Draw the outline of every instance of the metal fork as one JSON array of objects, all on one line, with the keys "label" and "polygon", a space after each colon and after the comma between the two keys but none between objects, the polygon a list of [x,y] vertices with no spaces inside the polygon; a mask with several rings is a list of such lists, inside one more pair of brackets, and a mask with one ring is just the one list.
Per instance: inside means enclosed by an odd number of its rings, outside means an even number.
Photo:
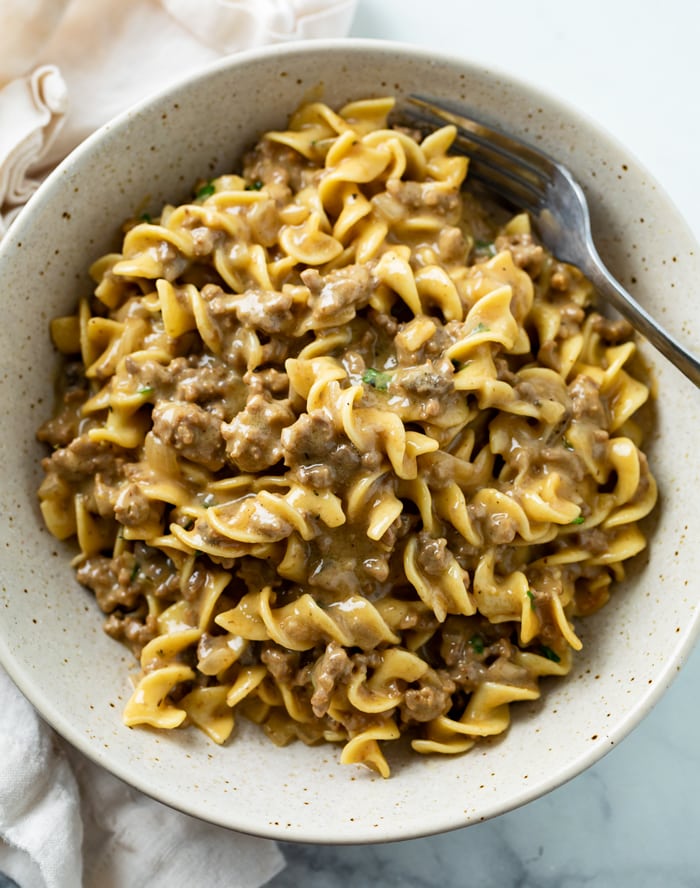
[{"label": "metal fork", "polygon": [[606,268],[594,245],[587,201],[580,186],[566,167],[548,155],[518,139],[495,130],[463,114],[453,106],[413,94],[401,111],[401,122],[421,126],[447,123],[455,125],[458,133],[454,148],[470,157],[469,178],[478,180],[489,191],[495,193],[515,207],[528,211],[543,242],[558,259],[577,266],[591,281],[599,293],[657,349],[696,385],[700,387],[700,361],[658,324],[621,285]]}]

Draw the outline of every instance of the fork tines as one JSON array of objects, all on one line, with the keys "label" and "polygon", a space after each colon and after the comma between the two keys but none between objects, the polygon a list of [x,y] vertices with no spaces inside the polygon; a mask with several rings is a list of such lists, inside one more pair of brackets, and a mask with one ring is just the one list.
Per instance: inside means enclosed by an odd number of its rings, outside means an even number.
[{"label": "fork tines", "polygon": [[478,121],[451,110],[441,99],[439,106],[427,97],[412,95],[408,99],[409,106],[402,109],[404,117],[415,125],[453,124],[458,130],[453,148],[469,157],[469,178],[478,180],[489,190],[495,192],[514,206],[537,213],[546,201],[546,192],[556,169],[555,163],[520,141],[495,130]]}]

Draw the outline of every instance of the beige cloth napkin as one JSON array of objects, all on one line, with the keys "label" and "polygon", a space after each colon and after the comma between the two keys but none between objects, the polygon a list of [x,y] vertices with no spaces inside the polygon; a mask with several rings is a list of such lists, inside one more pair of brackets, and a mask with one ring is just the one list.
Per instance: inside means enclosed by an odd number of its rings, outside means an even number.
[{"label": "beige cloth napkin", "polygon": [[[91,132],[126,107],[222,55],[271,42],[346,35],[351,25],[356,0],[0,0],[0,237],[51,168]],[[274,842],[244,836],[189,818],[138,793],[70,748],[43,722],[0,667],[0,885],[4,873],[25,888],[175,888],[209,883],[227,888],[258,888],[283,867],[284,859]]]},{"label": "beige cloth napkin", "polygon": [[349,31],[357,0],[0,0],[0,236],[49,170],[92,131],[135,102],[180,79],[209,62],[242,49],[291,40],[344,36]]},{"label": "beige cloth napkin", "polygon": [[49,151],[63,122],[67,108],[67,90],[63,79],[55,65],[41,65],[27,76],[13,80],[0,91],[0,216],[0,233],[37,188],[41,177],[32,172],[38,160]]}]

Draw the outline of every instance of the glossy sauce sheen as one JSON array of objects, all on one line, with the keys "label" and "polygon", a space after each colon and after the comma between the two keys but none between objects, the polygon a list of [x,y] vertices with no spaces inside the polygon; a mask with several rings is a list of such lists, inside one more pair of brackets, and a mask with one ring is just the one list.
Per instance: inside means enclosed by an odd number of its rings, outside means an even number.
[{"label": "glossy sauce sheen", "polygon": [[54,447],[39,494],[46,523],[58,538],[78,537],[77,577],[94,592],[110,634],[130,645],[141,663],[142,675],[124,713],[126,724],[173,728],[193,723],[221,744],[232,734],[237,712],[260,723],[274,741],[341,741],[343,762],[363,763],[388,777],[386,743],[406,732],[419,753],[459,753],[508,727],[510,703],[538,697],[540,676],[566,674],[579,644],[573,621],[603,606],[627,561],[647,544],[636,523],[654,507],[656,493],[635,415],[649,394],[630,329],[595,312],[592,288],[576,269],[559,262],[536,243],[524,214],[499,223],[474,196],[462,191],[468,161],[448,154],[455,133],[448,127],[424,137],[387,125],[391,99],[354,103],[337,113],[318,102],[298,109],[285,132],[267,133],[244,160],[241,173],[203,182],[191,204],[164,207],[159,218],[127,222],[121,253],[104,256],[91,267],[97,289],[73,317],[54,320],[53,341],[66,356],[65,385],[56,415],[38,433]]}]

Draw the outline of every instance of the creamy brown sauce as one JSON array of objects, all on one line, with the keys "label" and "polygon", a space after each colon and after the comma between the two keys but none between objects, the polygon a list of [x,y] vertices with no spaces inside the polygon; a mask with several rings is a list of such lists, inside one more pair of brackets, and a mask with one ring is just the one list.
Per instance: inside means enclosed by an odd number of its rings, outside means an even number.
[{"label": "creamy brown sauce", "polygon": [[419,752],[459,752],[479,737],[506,729],[501,702],[536,697],[540,675],[565,673],[578,643],[572,621],[604,605],[627,560],[645,545],[636,523],[653,507],[656,492],[633,415],[649,394],[635,361],[632,330],[597,313],[591,286],[576,269],[556,261],[532,235],[526,218],[496,219],[476,198],[461,191],[466,161],[450,156],[448,130],[420,142],[384,127],[371,101],[337,116],[320,106],[298,112],[296,129],[266,136],[245,159],[240,176],[220,176],[186,207],[166,207],[157,222],[128,225],[122,251],[95,263],[96,289],[75,318],[59,321],[53,332],[67,358],[57,414],[40,428],[39,437],[53,447],[39,494],[48,526],[58,537],[78,536],[77,574],[106,615],[106,630],[142,656],[142,679],[127,709],[127,723],[172,727],[191,720],[221,743],[232,730],[234,708],[261,723],[275,740],[344,740],[344,757],[389,773],[377,742],[409,730]]}]

